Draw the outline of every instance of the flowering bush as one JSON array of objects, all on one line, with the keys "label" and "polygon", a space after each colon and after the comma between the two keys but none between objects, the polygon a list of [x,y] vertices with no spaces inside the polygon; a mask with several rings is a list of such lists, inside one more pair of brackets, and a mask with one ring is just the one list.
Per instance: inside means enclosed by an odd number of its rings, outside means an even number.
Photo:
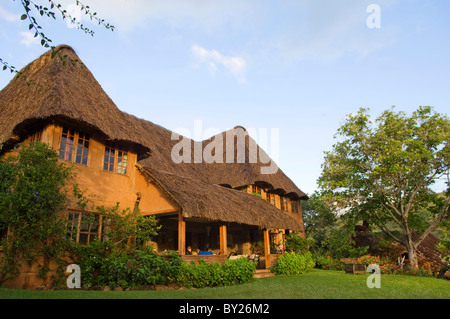
[{"label": "flowering bush", "polygon": [[383,258],[376,256],[365,255],[356,259],[355,260],[357,264],[361,264],[367,266],[371,264],[375,264],[379,266],[382,274],[387,274],[394,273],[394,271],[398,271],[398,265],[388,258]]},{"label": "flowering bush", "polygon": [[414,269],[408,266],[401,268],[399,267],[398,263],[394,262],[388,258],[384,258],[373,256],[366,255],[359,258],[355,260],[357,264],[362,264],[367,266],[371,264],[377,264],[380,268],[381,274],[398,274],[411,275],[432,276],[433,274],[432,268],[430,263],[426,262],[417,269]]},{"label": "flowering bush", "polygon": [[398,272],[398,273],[408,275],[430,276],[433,276],[433,270],[431,265],[429,262],[425,262],[423,265],[419,266],[419,269],[412,269],[411,267],[407,267],[404,269]]},{"label": "flowering bush", "polygon": [[[382,257],[367,255],[358,258],[352,259],[357,264],[367,266],[371,264],[377,264],[380,268],[381,274],[397,274],[410,275],[433,276],[433,270],[431,264],[428,262],[423,263],[418,269],[414,269],[410,267],[405,266],[402,270],[397,263],[386,257]],[[326,270],[344,270],[344,259],[333,259],[331,256],[315,255],[314,260],[316,264],[316,268]]]}]

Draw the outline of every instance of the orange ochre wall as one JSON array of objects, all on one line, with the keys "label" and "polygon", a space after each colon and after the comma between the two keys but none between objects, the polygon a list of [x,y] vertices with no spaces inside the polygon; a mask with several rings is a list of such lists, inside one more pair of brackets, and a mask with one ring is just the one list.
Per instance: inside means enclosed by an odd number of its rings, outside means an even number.
[{"label": "orange ochre wall", "polygon": [[[105,144],[98,138],[91,135],[89,149],[89,154],[87,165],[72,163],[74,173],[76,174],[75,181],[83,192],[85,197],[96,206],[112,207],[119,203],[119,209],[134,208],[139,194],[140,198],[139,207],[141,212],[145,215],[166,212],[179,211],[178,205],[157,188],[153,183],[148,182],[136,167],[137,161],[137,154],[127,149],[128,155],[127,174],[122,174],[103,170],[104,157],[105,151]],[[47,126],[43,131],[41,137],[41,141],[47,143],[57,150],[60,144],[62,131],[62,127],[54,124]]]}]

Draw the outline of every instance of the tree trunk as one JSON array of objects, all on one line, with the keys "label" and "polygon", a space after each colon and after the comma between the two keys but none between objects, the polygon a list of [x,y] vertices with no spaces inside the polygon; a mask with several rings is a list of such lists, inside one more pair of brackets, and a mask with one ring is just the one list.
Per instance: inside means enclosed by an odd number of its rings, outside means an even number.
[{"label": "tree trunk", "polygon": [[406,237],[406,244],[410,266],[414,269],[418,269],[418,265],[417,252],[416,248],[412,239],[411,234],[407,234]]}]

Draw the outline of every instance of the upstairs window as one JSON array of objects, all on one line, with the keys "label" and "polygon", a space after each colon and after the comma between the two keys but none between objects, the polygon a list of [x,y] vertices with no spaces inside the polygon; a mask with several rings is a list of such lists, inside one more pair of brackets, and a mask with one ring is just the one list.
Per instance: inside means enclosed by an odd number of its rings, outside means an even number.
[{"label": "upstairs window", "polygon": [[59,157],[61,159],[68,161],[72,161],[73,150],[75,137],[75,132],[72,130],[68,129],[64,127],[63,129],[60,146]]},{"label": "upstairs window", "polygon": [[292,213],[299,213],[299,201],[297,200],[291,200],[291,207]]},{"label": "upstairs window", "polygon": [[261,188],[255,185],[252,185],[252,191],[253,193],[257,193],[257,194],[261,195]]},{"label": "upstairs window", "polygon": [[256,195],[257,197],[262,198],[262,195],[261,188],[257,186],[253,185],[252,186],[252,194]]},{"label": "upstairs window", "polygon": [[89,137],[87,134],[79,133],[77,146],[75,163],[81,163],[79,164],[87,165],[88,152],[89,148]]},{"label": "upstairs window", "polygon": [[59,158],[68,161],[73,162],[84,165],[87,165],[87,162],[89,150],[90,138],[88,134],[83,133],[79,133],[74,130],[63,127],[61,138],[59,153]]},{"label": "upstairs window", "polygon": [[282,210],[287,212],[288,210],[288,199],[289,198],[280,196],[281,210]]},{"label": "upstairs window", "polygon": [[120,174],[126,174],[127,172],[128,156],[128,152],[121,150],[114,146],[109,145],[105,147],[104,164],[103,168],[105,171],[116,172]]},{"label": "upstairs window", "polygon": [[235,189],[241,192],[248,193],[247,186],[243,186],[242,187],[238,187]]},{"label": "upstairs window", "polygon": [[275,194],[267,192],[266,195],[266,200],[270,203],[275,206]]},{"label": "upstairs window", "polygon": [[117,162],[116,169],[117,173],[124,174],[128,173],[127,172],[128,153],[124,151],[118,150],[117,153]]},{"label": "upstairs window", "polygon": [[104,168],[102,169],[113,172],[114,171],[115,153],[115,149],[110,147],[105,147],[104,164]]}]

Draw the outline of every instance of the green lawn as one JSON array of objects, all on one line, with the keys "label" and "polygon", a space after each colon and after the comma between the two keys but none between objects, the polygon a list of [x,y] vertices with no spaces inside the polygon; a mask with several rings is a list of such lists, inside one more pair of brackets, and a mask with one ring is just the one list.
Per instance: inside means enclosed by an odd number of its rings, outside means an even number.
[{"label": "green lawn", "polygon": [[249,283],[235,286],[197,289],[122,291],[97,291],[75,290],[43,291],[34,291],[18,289],[10,289],[0,288],[0,299],[69,299],[73,298],[82,299],[336,299],[394,299],[398,298],[405,299],[450,299],[450,281],[428,277],[397,275],[381,275],[381,288],[367,288],[366,281],[369,275],[363,274],[356,275],[346,274],[342,271],[333,271],[315,270],[311,272],[296,276],[278,276],[253,280]]}]

